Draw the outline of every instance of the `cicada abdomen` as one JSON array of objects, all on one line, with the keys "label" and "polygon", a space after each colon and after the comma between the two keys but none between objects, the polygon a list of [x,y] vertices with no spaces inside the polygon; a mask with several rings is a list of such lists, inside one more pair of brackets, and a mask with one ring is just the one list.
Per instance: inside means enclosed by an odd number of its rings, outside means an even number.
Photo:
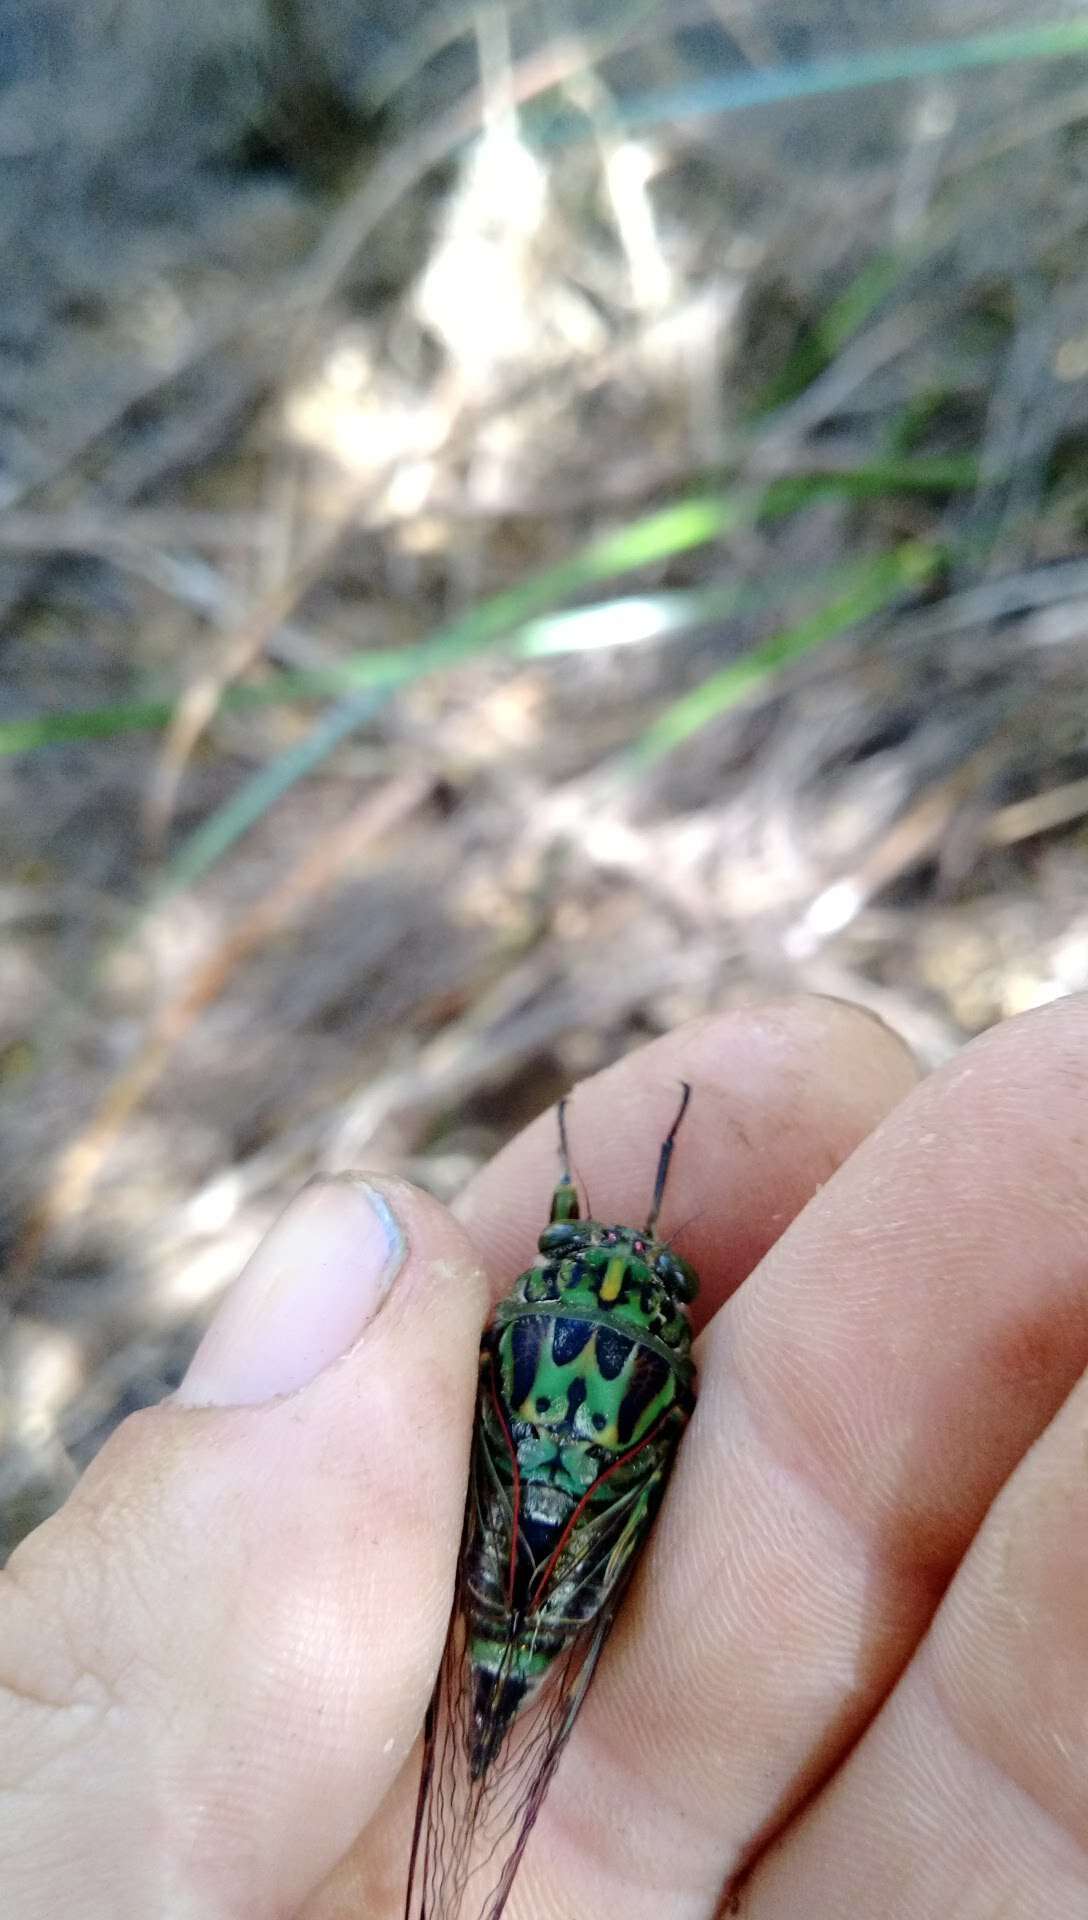
[{"label": "cicada abdomen", "polygon": [[499,1305],[483,1337],[471,1471],[453,1617],[425,1730],[424,1759],[405,1912],[407,1920],[499,1920],[535,1819],[660,1501],[695,1400],[695,1377],[686,1307],[698,1290],[696,1274],[655,1232],[673,1145],[691,1094],[685,1083],[680,1109],[660,1151],[649,1216],[641,1230],[582,1219],[570,1171],[563,1103],[559,1110],[561,1170],[538,1260]]}]

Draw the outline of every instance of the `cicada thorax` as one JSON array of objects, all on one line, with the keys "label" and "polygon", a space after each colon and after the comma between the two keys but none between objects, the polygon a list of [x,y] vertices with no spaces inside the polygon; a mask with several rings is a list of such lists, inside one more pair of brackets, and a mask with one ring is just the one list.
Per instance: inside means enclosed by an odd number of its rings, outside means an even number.
[{"label": "cicada thorax", "polygon": [[676,1291],[679,1262],[654,1238],[628,1228],[583,1220],[552,1225],[541,1237],[542,1261],[522,1275],[498,1309],[482,1343],[478,1427],[478,1526],[473,1530],[465,1570],[469,1644],[475,1696],[476,1768],[486,1767],[515,1715],[574,1636],[614,1602],[651,1524],[695,1398],[690,1327]]}]

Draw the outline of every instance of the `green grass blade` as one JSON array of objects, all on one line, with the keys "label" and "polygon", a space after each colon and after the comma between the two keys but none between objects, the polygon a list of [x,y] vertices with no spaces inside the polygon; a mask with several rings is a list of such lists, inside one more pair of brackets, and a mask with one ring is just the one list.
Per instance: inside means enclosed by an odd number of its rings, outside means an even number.
[{"label": "green grass blade", "polygon": [[973,456],[954,455],[910,458],[883,457],[852,469],[808,474],[787,475],[769,483],[764,491],[759,518],[780,519],[813,499],[829,494],[857,500],[873,499],[905,492],[942,494],[969,491],[977,484],[978,464]]},{"label": "green grass blade", "polygon": [[[609,600],[539,618],[526,624],[514,637],[511,652],[515,658],[525,660],[580,654],[678,637],[701,623],[728,616],[749,600],[752,590],[738,583],[705,588],[665,590],[652,594],[613,597]],[[759,591],[762,598],[767,592],[766,585]]]},{"label": "green grass blade", "polygon": [[[390,690],[470,655],[486,645],[512,641],[527,623],[575,592],[711,542],[751,520],[780,518],[823,493],[862,499],[900,492],[940,493],[968,490],[975,484],[977,467],[969,457],[888,459],[845,471],[785,476],[758,490],[738,488],[725,494],[698,496],[647,516],[596,541],[571,558],[486,603],[412,647],[361,651],[323,668],[278,674],[269,680],[225,689],[221,704],[225,710],[246,711],[307,699],[328,699],[363,689]],[[0,756],[68,743],[109,738],[166,727],[176,710],[177,695],[28,716],[0,722]]]},{"label": "green grass blade", "polygon": [[753,420],[799,397],[827,367],[900,282],[913,263],[916,249],[905,246],[900,253],[882,252],[867,262],[834,300],[830,302],[816,324],[790,353],[784,365],[759,395],[750,413]]},{"label": "green grass blade", "polygon": [[[569,558],[479,605],[412,647],[361,652],[327,669],[280,675],[270,683],[226,689],[222,704],[229,708],[261,707],[301,697],[325,697],[364,687],[389,690],[458,661],[503,638],[570,595],[605,580],[710,543],[738,525],[749,504],[740,491],[694,497],[652,513],[596,539]],[[0,721],[0,756],[80,740],[100,739],[166,726],[176,710],[177,698],[116,703],[92,708]]]},{"label": "green grass blade", "polygon": [[32,751],[42,747],[117,737],[126,733],[159,729],[167,724],[178,703],[175,699],[121,702],[97,707],[45,713],[0,722],[0,756]]},{"label": "green grass blade", "polygon": [[[334,749],[370,720],[398,686],[459,662],[510,635],[557,600],[589,584],[704,544],[736,524],[741,510],[738,496],[720,495],[693,499],[660,511],[594,541],[566,561],[485,602],[414,648],[382,656],[368,692],[355,692],[336,704],[304,739],[264,767],[183,842],[166,867],[156,897],[174,893],[201,878],[298,781],[314,770]],[[375,668],[376,659],[364,655],[358,664]]]},{"label": "green grass blade", "polygon": [[[951,40],[893,46],[806,63],[719,74],[675,90],[615,103],[616,126],[628,131],[684,122],[700,117],[848,92],[870,87],[1013,64],[1051,61],[1088,52],[1088,19],[1057,20],[1022,29],[1002,30]],[[572,113],[525,116],[526,131],[538,145],[569,145],[591,137],[591,129]]]},{"label": "green grass blade", "polygon": [[335,706],[305,737],[253,774],[233,795],[184,840],[153,889],[150,904],[155,905],[202,878],[234,846],[293,785],[320,764],[341,742],[369,721],[384,699],[382,693],[364,692]]},{"label": "green grass blade", "polygon": [[944,555],[935,546],[913,542],[855,567],[852,578],[837,594],[808,617],[777,634],[718,671],[665,709],[623,757],[630,771],[640,771],[677,747],[752,691],[767,684],[783,668],[883,609],[905,589],[917,587],[933,577]]}]

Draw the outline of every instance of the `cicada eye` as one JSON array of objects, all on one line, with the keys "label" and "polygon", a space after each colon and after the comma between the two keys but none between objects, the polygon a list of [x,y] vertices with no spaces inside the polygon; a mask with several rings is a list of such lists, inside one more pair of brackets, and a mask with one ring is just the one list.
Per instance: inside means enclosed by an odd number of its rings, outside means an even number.
[{"label": "cicada eye", "polygon": [[685,1260],[670,1251],[662,1254],[655,1265],[659,1276],[670,1288],[676,1298],[686,1304],[694,1300],[699,1291],[700,1282],[694,1268]]},{"label": "cicada eye", "polygon": [[540,1252],[546,1254],[573,1249],[584,1244],[584,1231],[580,1225],[572,1222],[558,1222],[550,1225],[541,1232],[537,1244]]}]

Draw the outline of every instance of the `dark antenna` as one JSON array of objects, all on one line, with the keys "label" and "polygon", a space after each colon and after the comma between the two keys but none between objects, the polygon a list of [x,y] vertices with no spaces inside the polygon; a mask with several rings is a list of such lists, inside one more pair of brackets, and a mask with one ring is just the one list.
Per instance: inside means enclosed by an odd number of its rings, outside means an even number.
[{"label": "dark antenna", "polygon": [[563,1096],[557,1105],[560,1159],[560,1174],[558,1183],[553,1193],[550,1219],[552,1223],[579,1219],[579,1204],[571,1173],[569,1148],[566,1125],[567,1097]]},{"label": "dark antenna", "polygon": [[661,1145],[651,1205],[644,1231],[648,1237],[652,1234],[658,1217],[664,1194],[667,1176],[676,1137],[690,1100],[692,1090],[689,1083],[681,1082],[683,1092],[680,1105],[669,1131]]},{"label": "dark antenna", "polygon": [[571,1184],[570,1156],[566,1122],[566,1112],[570,1096],[564,1096],[559,1100],[557,1109],[560,1157],[560,1184]]}]

